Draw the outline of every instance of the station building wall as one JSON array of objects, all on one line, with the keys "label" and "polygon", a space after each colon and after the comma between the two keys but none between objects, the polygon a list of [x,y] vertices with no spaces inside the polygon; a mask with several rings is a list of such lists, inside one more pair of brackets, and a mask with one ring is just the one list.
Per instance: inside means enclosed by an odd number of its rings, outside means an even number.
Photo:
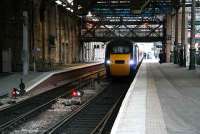
[{"label": "station building wall", "polygon": [[51,63],[52,65],[59,64],[67,64],[74,63],[80,61],[78,56],[80,41],[80,22],[79,18],[75,16],[71,13],[62,7],[55,4],[55,2],[48,0],[16,0],[18,1],[10,0],[2,0],[0,6],[0,30],[1,28],[0,37],[0,72],[5,72],[22,71],[22,66],[23,54],[22,50],[23,44],[23,25],[24,23],[23,12],[26,11],[28,12],[28,31],[29,65],[32,70],[34,61],[40,68],[43,65]]}]

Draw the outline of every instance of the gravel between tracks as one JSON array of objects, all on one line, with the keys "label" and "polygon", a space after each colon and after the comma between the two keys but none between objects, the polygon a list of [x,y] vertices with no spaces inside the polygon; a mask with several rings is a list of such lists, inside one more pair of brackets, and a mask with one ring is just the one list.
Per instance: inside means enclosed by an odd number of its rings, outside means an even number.
[{"label": "gravel between tracks", "polygon": [[[70,100],[69,98],[59,98],[56,103],[53,104],[49,109],[45,111],[40,113],[37,117],[34,117],[28,121],[24,123],[9,133],[12,134],[35,134],[42,133],[48,128],[54,125],[55,123],[71,113],[81,105],[68,105],[68,104]],[[83,89],[84,93],[84,94],[81,100],[83,104],[85,102],[93,96],[102,91],[107,84],[107,82],[104,82],[100,84],[95,83],[95,90],[90,87],[85,87],[88,89]]]}]

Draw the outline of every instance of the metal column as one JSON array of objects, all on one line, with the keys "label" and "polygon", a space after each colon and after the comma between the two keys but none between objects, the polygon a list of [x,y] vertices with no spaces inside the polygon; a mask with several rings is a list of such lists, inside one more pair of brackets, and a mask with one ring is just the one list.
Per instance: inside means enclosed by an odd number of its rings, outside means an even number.
[{"label": "metal column", "polygon": [[191,70],[195,70],[195,50],[196,52],[195,45],[195,21],[196,9],[195,11],[196,4],[196,0],[192,0],[191,15],[191,32],[190,47],[190,62],[189,69]]},{"label": "metal column", "polygon": [[181,35],[181,44],[182,42],[181,51],[180,58],[181,60],[180,65],[186,67],[186,46],[187,44],[185,42],[185,29],[186,31],[185,22],[185,0],[182,0],[182,20]]},{"label": "metal column", "polygon": [[175,25],[175,36],[174,49],[174,64],[178,64],[178,49],[177,51],[178,47],[177,49],[178,43],[178,15],[179,17],[178,12],[179,10],[177,6],[176,13],[176,18],[175,22],[176,20]]}]

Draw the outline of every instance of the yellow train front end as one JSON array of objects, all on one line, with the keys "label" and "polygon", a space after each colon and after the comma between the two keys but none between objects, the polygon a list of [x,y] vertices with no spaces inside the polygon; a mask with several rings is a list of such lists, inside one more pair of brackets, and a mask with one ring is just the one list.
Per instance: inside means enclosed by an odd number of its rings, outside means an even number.
[{"label": "yellow train front end", "polygon": [[129,62],[131,58],[130,54],[110,54],[110,75],[113,76],[129,76],[130,72],[130,68],[131,70]]},{"label": "yellow train front end", "polygon": [[133,46],[134,46],[132,42],[124,40],[115,40],[108,43],[106,49],[105,64],[107,76],[121,77],[128,76],[133,76],[135,68],[137,65],[137,63],[135,59],[134,60],[133,49],[134,51]]}]

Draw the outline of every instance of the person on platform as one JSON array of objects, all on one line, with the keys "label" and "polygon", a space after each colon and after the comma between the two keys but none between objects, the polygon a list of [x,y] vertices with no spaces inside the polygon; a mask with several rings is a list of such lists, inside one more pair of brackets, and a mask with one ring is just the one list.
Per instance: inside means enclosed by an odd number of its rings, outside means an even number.
[{"label": "person on platform", "polygon": [[160,50],[159,57],[159,62],[161,65],[164,61],[163,62],[164,58],[164,54],[162,50]]}]

